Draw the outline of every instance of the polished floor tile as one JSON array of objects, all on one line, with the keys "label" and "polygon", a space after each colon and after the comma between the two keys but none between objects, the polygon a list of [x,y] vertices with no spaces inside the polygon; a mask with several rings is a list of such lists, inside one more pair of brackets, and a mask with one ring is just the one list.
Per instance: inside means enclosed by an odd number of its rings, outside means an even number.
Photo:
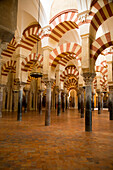
[{"label": "polished floor tile", "polygon": [[109,114],[107,110],[103,111],[99,116],[97,111],[94,110],[92,120],[93,124],[92,129],[93,127],[93,132],[85,132],[85,128],[84,123],[85,123],[84,118],[80,118],[80,114],[77,110],[71,109],[67,111],[59,116],[57,116],[55,111],[51,111],[51,126],[44,126],[44,115],[45,111],[43,109],[42,115],[40,115],[36,112],[23,113],[22,119],[21,123],[17,121],[17,113],[9,112],[4,112],[2,118],[0,118],[0,169],[5,170],[25,170],[77,170],[81,169],[85,170],[89,169],[94,170],[103,169],[113,169],[113,121],[109,121]]}]

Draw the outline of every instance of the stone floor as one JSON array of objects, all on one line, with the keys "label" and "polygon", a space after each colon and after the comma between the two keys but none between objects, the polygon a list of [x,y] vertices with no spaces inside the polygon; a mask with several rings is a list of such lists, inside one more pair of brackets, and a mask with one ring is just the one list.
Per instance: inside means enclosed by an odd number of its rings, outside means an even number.
[{"label": "stone floor", "polygon": [[23,113],[22,122],[16,122],[16,113],[3,112],[3,118],[0,118],[0,169],[5,170],[21,170],[19,169],[26,170],[70,170],[89,169],[93,170],[104,169],[113,169],[113,121],[109,121],[109,114],[107,111],[103,111],[101,115],[98,115],[96,110],[93,113],[93,132],[84,132],[84,118],[80,118],[80,115],[77,110],[71,109],[60,115],[62,116],[57,117],[55,112],[56,111],[52,112],[51,120],[51,126],[47,127],[44,126],[44,110],[41,116],[34,112]]}]

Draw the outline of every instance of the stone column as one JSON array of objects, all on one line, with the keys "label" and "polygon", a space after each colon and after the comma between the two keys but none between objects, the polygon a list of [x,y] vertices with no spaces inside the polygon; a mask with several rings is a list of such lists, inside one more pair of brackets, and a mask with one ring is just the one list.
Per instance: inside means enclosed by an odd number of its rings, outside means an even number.
[{"label": "stone column", "polygon": [[113,85],[111,86],[109,86],[109,107],[110,117],[109,115],[110,120],[113,120]]},{"label": "stone column", "polygon": [[78,110],[81,114],[81,92],[79,90],[78,95]]},{"label": "stone column", "polygon": [[46,87],[46,107],[45,120],[45,126],[49,126],[51,122],[51,81],[45,81]]},{"label": "stone column", "polygon": [[68,94],[66,94],[66,111],[68,108]]},{"label": "stone column", "polygon": [[42,102],[43,90],[39,90],[40,94],[39,92],[39,113],[41,116],[42,112]]},{"label": "stone column", "polygon": [[101,107],[103,111],[103,103],[104,93],[101,93]]},{"label": "stone column", "polygon": [[62,104],[62,111],[65,112],[65,93],[63,93]]},{"label": "stone column", "polygon": [[20,88],[18,92],[19,93],[18,106],[18,111],[17,120],[20,121],[22,120],[22,106],[23,92],[23,87],[21,85]]},{"label": "stone column", "polygon": [[29,90],[25,89],[24,88],[25,94],[25,105],[24,112],[26,113],[27,112],[28,100],[28,96]]},{"label": "stone column", "polygon": [[85,82],[85,90],[86,98],[85,113],[85,131],[92,131],[92,116],[91,105],[91,101],[92,89],[91,85],[92,85],[93,78],[95,77],[95,73],[83,73],[83,77]]},{"label": "stone column", "polygon": [[58,98],[58,102],[57,115],[58,117],[61,113],[61,91],[62,90],[58,89],[58,96],[57,94]]},{"label": "stone column", "polygon": [[14,90],[12,90],[12,111],[14,111]]},{"label": "stone column", "polygon": [[0,117],[2,117],[2,109],[3,97],[3,88],[1,84],[0,87]]},{"label": "stone column", "polygon": [[84,118],[84,88],[80,88],[81,92],[81,118]]},{"label": "stone column", "polygon": [[93,91],[92,93],[92,111],[94,111],[94,97],[95,93]]},{"label": "stone column", "polygon": [[17,117],[17,121],[21,121],[22,119],[22,105],[23,93],[24,83],[20,82],[19,79],[16,79],[16,83],[18,88],[18,110]]},{"label": "stone column", "polygon": [[97,90],[98,98],[98,114],[101,114],[101,94],[100,90]]}]

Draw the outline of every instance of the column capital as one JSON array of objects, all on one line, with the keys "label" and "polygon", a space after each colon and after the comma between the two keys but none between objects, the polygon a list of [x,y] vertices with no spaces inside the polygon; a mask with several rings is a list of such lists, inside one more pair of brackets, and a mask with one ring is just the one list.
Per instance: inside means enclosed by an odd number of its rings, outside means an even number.
[{"label": "column capital", "polygon": [[85,91],[85,87],[83,86],[84,87],[79,87],[80,94],[81,93]]},{"label": "column capital", "polygon": [[85,85],[88,86],[90,86],[92,84],[93,80],[96,75],[95,73],[83,73],[82,75],[83,77],[84,82],[85,80]]},{"label": "column capital", "polygon": [[19,90],[23,90],[24,86],[25,88],[26,83],[19,80],[19,78],[16,78],[15,81],[15,85],[17,85],[17,89]]},{"label": "column capital", "polygon": [[113,85],[110,85],[109,87],[109,91],[112,91],[113,93]]}]

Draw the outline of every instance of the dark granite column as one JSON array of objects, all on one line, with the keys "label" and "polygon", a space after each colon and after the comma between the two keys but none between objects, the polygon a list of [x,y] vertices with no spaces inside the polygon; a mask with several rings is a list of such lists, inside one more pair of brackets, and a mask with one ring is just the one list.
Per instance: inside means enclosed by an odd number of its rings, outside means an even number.
[{"label": "dark granite column", "polygon": [[103,111],[103,103],[104,93],[101,93],[101,107]]},{"label": "dark granite column", "polygon": [[84,88],[80,88],[81,92],[81,118],[84,118]]},{"label": "dark granite column", "polygon": [[21,86],[18,92],[19,94],[18,98],[19,96],[18,101],[18,109],[17,120],[20,121],[22,120],[22,106],[23,92],[23,88]]},{"label": "dark granite column", "polygon": [[95,77],[95,73],[83,73],[83,77],[85,82],[85,92],[86,98],[85,113],[85,131],[90,131],[88,132],[92,131],[92,118],[91,103],[92,89],[91,85],[92,85],[93,78]]},{"label": "dark granite column", "polygon": [[58,96],[57,94],[58,98],[58,102],[57,115],[58,117],[61,113],[61,91],[62,90],[58,89]]},{"label": "dark granite column", "polygon": [[14,111],[14,93],[15,93],[13,89],[12,91],[12,111]]},{"label": "dark granite column", "polygon": [[66,111],[68,108],[68,94],[66,94]]},{"label": "dark granite column", "polygon": [[39,113],[41,116],[42,112],[42,102],[43,90],[40,90],[39,99]]},{"label": "dark granite column", "polygon": [[113,120],[113,85],[111,86],[109,86],[109,107],[110,117],[109,115],[110,120]]},{"label": "dark granite column", "polygon": [[2,117],[2,108],[3,96],[3,87],[0,87],[0,117]]},{"label": "dark granite column", "polygon": [[46,86],[46,107],[45,120],[45,126],[49,126],[51,121],[51,115],[50,117],[51,109],[51,81],[47,81],[45,82]]},{"label": "dark granite column", "polygon": [[25,91],[25,105],[24,112],[26,113],[27,112],[28,100],[28,95],[29,91],[27,89],[23,90]]},{"label": "dark granite column", "polygon": [[95,93],[93,91],[92,93],[92,111],[94,111],[94,97]]},{"label": "dark granite column", "polygon": [[101,94],[100,90],[97,90],[98,98],[98,114],[101,114]]},{"label": "dark granite column", "polygon": [[81,93],[82,92],[78,91],[78,110],[81,114]]},{"label": "dark granite column", "polygon": [[15,84],[17,85],[18,93],[18,110],[17,117],[17,121],[21,121],[22,119],[22,104],[23,94],[23,90],[25,83],[23,82],[19,82],[21,81],[17,78],[16,80],[15,78]]},{"label": "dark granite column", "polygon": [[65,93],[63,93],[62,102],[62,111],[65,112]]}]

